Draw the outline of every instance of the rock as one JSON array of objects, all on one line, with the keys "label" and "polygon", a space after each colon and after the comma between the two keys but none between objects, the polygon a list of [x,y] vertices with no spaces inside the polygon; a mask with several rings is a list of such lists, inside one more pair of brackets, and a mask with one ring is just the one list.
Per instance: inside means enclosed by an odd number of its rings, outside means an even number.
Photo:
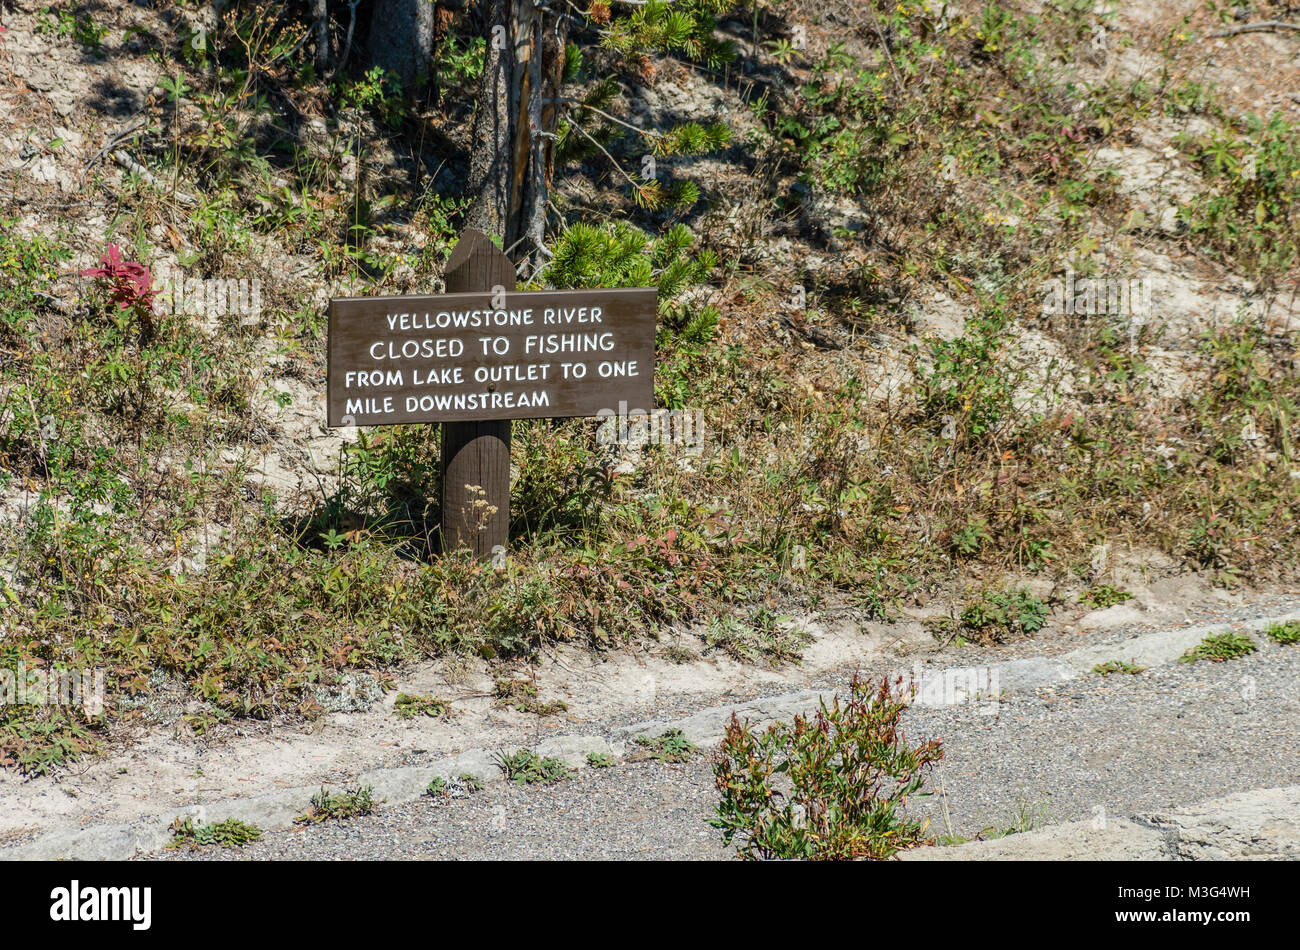
[{"label": "rock", "polygon": [[858,202],[850,198],[823,191],[813,193],[802,206],[805,225],[822,234],[832,248],[837,247],[841,237],[845,232],[856,234],[865,230],[869,222],[869,216]]},{"label": "rock", "polygon": [[1041,657],[1032,657],[991,664],[989,668],[989,678],[1000,690],[1028,690],[1056,686],[1075,677],[1069,666],[1057,659]]},{"label": "rock", "polygon": [[1107,608],[1094,610],[1080,618],[1077,623],[1082,629],[1102,629],[1139,624],[1145,622],[1143,611],[1137,606],[1130,603],[1120,603]]},{"label": "rock", "polygon": [[700,747],[716,744],[723,736],[733,713],[743,722],[747,722],[754,727],[760,727],[777,720],[789,721],[796,715],[811,715],[818,707],[819,701],[823,699],[829,702],[834,694],[830,692],[805,691],[798,693],[756,700],[740,704],[715,707],[675,722],[649,721],[626,726],[616,731],[616,736],[630,740],[658,737],[671,728],[680,729],[687,740]]},{"label": "rock", "polygon": [[413,801],[424,795],[429,784],[435,776],[435,770],[430,768],[405,767],[392,769],[380,769],[365,773],[357,777],[356,785],[361,787],[370,786],[373,790],[372,795],[376,801],[382,800],[390,804]]},{"label": "rock", "polygon": [[913,308],[913,317],[922,335],[934,336],[943,340],[951,340],[962,335],[971,308],[962,305],[942,293],[936,293],[932,298]]},{"label": "rock", "polygon": [[1094,819],[1071,822],[997,839],[944,847],[927,847],[899,854],[899,860],[1238,860],[1249,859],[1294,860],[1300,857],[1300,785],[1236,793],[1161,815],[1139,816],[1132,819]]},{"label": "rock", "polygon": [[586,766],[588,754],[595,753],[617,756],[621,750],[616,751],[609,741],[602,737],[594,736],[559,736],[545,740],[537,746],[536,754],[543,758],[558,758],[571,768],[581,768]]},{"label": "rock", "polygon": [[949,847],[924,847],[897,854],[898,859],[907,861],[1056,860],[1131,860],[1161,861],[1169,858],[1164,848],[1164,837],[1160,832],[1128,820],[1108,820],[1103,827],[1095,827],[1092,821],[1078,821],[990,840],[973,842]]},{"label": "rock", "polygon": [[453,779],[465,774],[472,774],[485,784],[504,780],[504,774],[494,754],[484,749],[475,749],[467,751],[444,763],[439,763],[434,770],[443,777]]},{"label": "rock", "polygon": [[1178,810],[1170,814],[1151,816],[1150,823],[1165,834],[1172,856],[1189,860],[1233,860],[1254,859],[1295,860],[1300,858],[1300,784],[1285,787],[1242,792]]},{"label": "rock", "polygon": [[127,824],[117,824],[84,829],[64,829],[45,835],[29,844],[0,851],[0,856],[5,860],[59,860],[82,861],[125,860],[139,853],[153,851],[162,846],[170,835],[164,830]]}]

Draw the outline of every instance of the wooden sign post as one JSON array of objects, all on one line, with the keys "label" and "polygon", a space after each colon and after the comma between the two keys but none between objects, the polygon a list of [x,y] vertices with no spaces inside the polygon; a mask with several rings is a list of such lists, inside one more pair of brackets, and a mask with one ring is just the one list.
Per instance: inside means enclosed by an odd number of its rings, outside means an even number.
[{"label": "wooden sign post", "polygon": [[442,422],[441,519],[444,551],[465,547],[484,557],[508,541],[511,419],[642,414],[653,408],[654,339],[658,292],[653,288],[516,292],[513,263],[481,231],[465,231],[446,265],[446,295],[333,299],[329,305],[328,425],[335,426]]},{"label": "wooden sign post", "polygon": [[[441,528],[444,551],[468,547],[476,558],[490,554],[496,545],[505,546],[508,539],[509,517],[511,421],[507,418],[480,421],[443,423],[441,430]],[[445,292],[515,290],[515,269],[509,258],[480,231],[470,230],[461,236],[445,268]]]}]

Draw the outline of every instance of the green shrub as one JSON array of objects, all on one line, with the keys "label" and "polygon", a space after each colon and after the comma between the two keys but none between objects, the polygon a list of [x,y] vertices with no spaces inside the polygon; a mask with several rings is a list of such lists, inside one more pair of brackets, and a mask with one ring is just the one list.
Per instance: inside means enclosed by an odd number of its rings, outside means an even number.
[{"label": "green shrub", "polygon": [[1100,609],[1107,608],[1132,599],[1133,595],[1129,592],[1104,584],[1093,586],[1083,594],[1079,601],[1081,605],[1094,609]]},{"label": "green shrub", "polygon": [[545,758],[540,757],[530,750],[521,749],[512,754],[499,753],[497,757],[499,765],[507,780],[513,781],[516,785],[537,784],[549,784],[566,780],[572,777],[574,771],[558,759],[549,757]]},{"label": "green shrub", "polygon": [[680,729],[669,729],[656,738],[638,737],[636,742],[647,750],[650,755],[661,763],[678,763],[687,761],[699,749],[688,740]]},{"label": "green shrub", "polygon": [[437,698],[431,695],[399,693],[395,701],[394,712],[397,717],[403,719],[410,719],[421,715],[433,718],[446,717],[450,716],[451,705],[449,701]]},{"label": "green shrub", "polygon": [[1258,647],[1252,638],[1247,635],[1226,632],[1208,636],[1197,646],[1189,650],[1179,659],[1183,662],[1194,663],[1200,660],[1219,662],[1242,657],[1257,651]]},{"label": "green shrub", "polygon": [[876,686],[855,676],[846,702],[835,696],[828,707],[824,701],[811,720],[797,715],[792,724],[778,723],[757,735],[733,715],[721,747],[712,762],[720,798],[712,825],[722,830],[724,842],[742,841],[741,858],[880,859],[923,841],[924,824],[903,814],[907,797],[921,789],[925,771],[942,758],[942,745],[936,739],[909,747],[898,725],[905,706],[885,679]]},{"label": "green shrub", "polygon": [[1212,188],[1179,210],[1199,245],[1221,260],[1230,260],[1270,283],[1294,265],[1298,257],[1296,196],[1300,195],[1300,130],[1278,111],[1266,120],[1250,113],[1234,121],[1235,127],[1213,132],[1205,139],[1186,143],[1186,149],[1194,155]]},{"label": "green shrub", "polygon": [[960,617],[963,628],[967,629],[975,638],[997,642],[1015,636],[1031,635],[1041,629],[1045,622],[1048,610],[1045,603],[1023,587],[1008,591],[985,591],[979,598],[964,609]]},{"label": "green shrub", "polygon": [[554,256],[541,276],[542,285],[557,288],[652,287],[658,288],[661,310],[668,310],[673,299],[689,286],[707,281],[717,264],[716,253],[698,248],[695,237],[687,226],[677,224],[656,238],[622,221],[602,227],[578,222],[567,227],[557,238],[552,251]]},{"label": "green shrub", "polygon": [[1300,643],[1300,621],[1292,621],[1271,624],[1265,631],[1265,635],[1277,643],[1287,645]]},{"label": "green shrub", "polygon": [[991,314],[970,321],[962,335],[950,340],[935,340],[929,344],[930,367],[920,375],[920,392],[925,416],[936,424],[940,422],[953,427],[953,438],[976,439],[1000,428],[1010,414],[1014,389],[1013,381],[1000,361],[1008,318],[996,307]]},{"label": "green shrub", "polygon": [[378,802],[373,799],[373,786],[367,786],[337,794],[331,793],[323,787],[320,792],[312,798],[309,810],[295,819],[295,823],[304,824],[316,824],[331,820],[343,820],[371,814]]},{"label": "green shrub", "polygon": [[194,850],[209,846],[217,846],[227,848],[239,848],[260,839],[262,832],[255,826],[230,817],[223,821],[196,826],[191,818],[178,818],[173,821],[171,828],[174,837],[165,846],[170,849],[186,848]]}]

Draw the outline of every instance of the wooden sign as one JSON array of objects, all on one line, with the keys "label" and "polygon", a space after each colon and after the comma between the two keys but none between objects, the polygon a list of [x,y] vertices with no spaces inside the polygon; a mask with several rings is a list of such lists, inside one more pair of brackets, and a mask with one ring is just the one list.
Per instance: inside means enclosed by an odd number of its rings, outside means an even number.
[{"label": "wooden sign", "polygon": [[623,405],[648,412],[653,406],[654,339],[658,292],[653,288],[631,289],[454,293],[446,295],[334,299],[329,311],[328,425],[333,426],[592,416]]},{"label": "wooden sign", "polygon": [[465,230],[445,267],[446,295],[335,299],[330,302],[327,383],[328,425],[337,426],[442,422],[441,535],[444,550],[467,548],[478,557],[505,550],[509,529],[511,419],[584,416],[653,410],[654,341],[658,291],[653,288],[515,292],[514,264],[482,231]]}]

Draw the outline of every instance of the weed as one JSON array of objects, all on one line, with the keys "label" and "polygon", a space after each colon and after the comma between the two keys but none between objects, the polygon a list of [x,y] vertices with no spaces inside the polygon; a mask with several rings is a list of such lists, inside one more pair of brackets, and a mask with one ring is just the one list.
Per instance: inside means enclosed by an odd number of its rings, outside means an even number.
[{"label": "weed", "polygon": [[196,826],[192,818],[184,818],[176,817],[171,826],[173,837],[165,846],[170,849],[186,848],[194,851],[211,845],[226,848],[241,848],[260,839],[262,831],[257,827],[233,818]]},{"label": "weed", "polygon": [[1277,643],[1287,645],[1300,643],[1300,621],[1294,620],[1271,624],[1264,632],[1267,637]]},{"label": "weed", "polygon": [[1023,587],[1007,591],[985,591],[962,611],[960,618],[963,629],[969,631],[974,638],[985,641],[999,642],[1010,637],[1031,635],[1041,629],[1047,617],[1047,605]]},{"label": "weed", "polygon": [[942,846],[952,846],[974,841],[993,840],[1034,830],[1048,823],[1050,819],[1050,811],[1046,805],[1034,803],[1021,792],[1017,793],[1016,803],[1004,826],[987,826],[970,837],[953,834],[938,836],[936,843]]},{"label": "weed", "polygon": [[951,533],[951,546],[955,553],[968,557],[977,554],[984,544],[992,540],[987,521],[982,517],[976,516]]},{"label": "weed", "polygon": [[1300,130],[1279,112],[1264,120],[1250,113],[1235,121],[1234,127],[1213,132],[1206,138],[1186,143],[1186,149],[1194,155],[1206,175],[1215,183],[1215,191],[1198,197],[1179,211],[1193,233],[1214,255],[1247,265],[1268,284],[1296,263],[1300,248],[1297,239],[1296,197],[1300,197]]},{"label": "weed", "polygon": [[898,726],[905,707],[885,679],[876,686],[855,676],[845,701],[836,695],[828,706],[824,701],[811,720],[797,715],[792,724],[776,723],[758,736],[733,715],[721,747],[712,760],[720,798],[712,825],[722,830],[724,842],[742,841],[739,853],[743,858],[881,859],[924,841],[924,824],[905,815],[907,798],[921,789],[926,771],[942,758],[942,745],[935,739],[910,747]]},{"label": "weed", "polygon": [[521,749],[512,754],[497,753],[498,763],[507,780],[513,781],[516,785],[539,784],[549,784],[566,780],[572,777],[574,771],[557,758],[541,758],[530,750]]},{"label": "weed", "polygon": [[342,102],[354,108],[370,110],[389,127],[399,127],[407,115],[406,104],[402,93],[400,81],[377,66],[373,66],[358,79],[347,78],[341,81],[339,95]]},{"label": "weed", "polygon": [[1098,609],[1107,608],[1132,599],[1133,595],[1129,592],[1104,584],[1090,587],[1079,599],[1079,604],[1092,609]]},{"label": "weed", "polygon": [[93,753],[98,749],[97,731],[102,722],[89,724],[66,712],[62,708],[21,704],[0,704],[0,766],[13,766],[25,775],[44,775]]},{"label": "weed", "polygon": [[413,694],[399,693],[395,699],[394,712],[399,719],[409,719],[419,716],[425,716],[433,718],[449,718],[451,714],[451,705],[448,701],[424,694]]},{"label": "weed", "polygon": [[668,659],[677,664],[682,664],[694,662],[699,659],[699,654],[689,648],[676,644],[670,644],[664,648],[664,654]]},{"label": "weed", "polygon": [[555,715],[568,709],[567,703],[559,700],[542,703],[534,680],[519,680],[497,679],[493,685],[497,704],[542,717]]},{"label": "weed", "polygon": [[1226,632],[1207,636],[1195,647],[1189,650],[1179,659],[1183,662],[1194,663],[1200,660],[1219,662],[1239,658],[1257,651],[1258,647],[1254,640],[1247,635]]},{"label": "weed", "polygon": [[455,797],[482,790],[484,786],[481,780],[473,774],[465,773],[452,780],[437,776],[426,786],[426,795],[437,798]]},{"label": "weed", "polygon": [[1132,674],[1139,674],[1145,671],[1145,667],[1128,662],[1117,660],[1111,660],[1093,667],[1092,672],[1103,676],[1117,673]]},{"label": "weed", "polygon": [[194,713],[187,713],[182,716],[182,720],[195,736],[202,736],[208,734],[216,726],[231,719],[230,714],[224,710],[218,709],[207,709]]},{"label": "weed", "polygon": [[765,662],[774,666],[784,662],[798,662],[802,657],[802,651],[813,640],[810,634],[792,623],[792,618],[776,615],[761,606],[750,613],[748,625],[731,616],[723,616],[712,621],[707,625],[703,638],[706,648],[719,649],[736,659],[748,663]]},{"label": "weed", "polygon": [[434,81],[440,90],[453,86],[460,87],[476,81],[482,73],[484,59],[482,51],[487,41],[482,37],[474,37],[464,42],[456,35],[448,33],[440,49],[435,52],[433,70]]},{"label": "weed", "polygon": [[587,754],[586,761],[588,766],[592,768],[608,768],[616,765],[616,761],[612,756],[606,753],[594,751]]},{"label": "weed", "polygon": [[[954,436],[963,440],[981,438],[1001,426],[1011,409],[1013,381],[998,359],[1008,321],[1005,314],[995,308],[992,313],[971,321],[962,336],[949,340],[936,340],[930,344],[930,368],[921,377],[921,393],[924,415],[937,427],[941,424],[952,425]],[[981,540],[977,527],[974,540]]]},{"label": "weed", "polygon": [[111,243],[102,258],[99,266],[80,271],[82,277],[94,277],[102,281],[113,302],[123,311],[129,311],[140,326],[142,336],[146,338],[153,334],[153,321],[152,310],[155,293],[150,269],[142,264],[126,261],[119,247]]},{"label": "weed", "polygon": [[1032,831],[1046,823],[1050,820],[1050,812],[1046,805],[1033,802],[1021,791],[1017,796],[1017,800],[1004,834],[1014,834]]},{"label": "weed", "polygon": [[371,814],[379,803],[373,797],[373,786],[366,786],[336,794],[329,791],[322,786],[321,791],[312,798],[308,811],[294,819],[296,823],[310,825],[332,820],[344,820]]},{"label": "weed", "polygon": [[102,40],[110,32],[108,27],[98,25],[90,19],[70,10],[48,7],[36,17],[36,31],[62,37],[69,37],[84,47],[94,56],[103,57]]},{"label": "weed", "polygon": [[638,737],[636,743],[645,748],[650,756],[662,763],[681,763],[689,760],[689,758],[700,750],[688,740],[680,729],[669,729],[656,738]]}]

